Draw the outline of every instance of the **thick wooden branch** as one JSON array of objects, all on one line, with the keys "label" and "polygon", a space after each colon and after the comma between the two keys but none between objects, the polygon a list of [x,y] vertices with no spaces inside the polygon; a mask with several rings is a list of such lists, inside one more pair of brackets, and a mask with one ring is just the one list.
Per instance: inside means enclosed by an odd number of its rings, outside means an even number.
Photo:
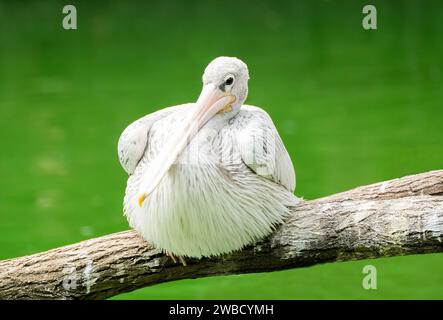
[{"label": "thick wooden branch", "polygon": [[188,261],[188,267],[176,264],[144,241],[133,231],[121,232],[36,254],[0,262],[0,299],[101,299],[158,283],[180,279],[251,272],[261,272],[312,265],[317,263],[417,253],[443,252],[443,169],[362,187],[350,191],[311,201],[302,201],[300,205],[292,209],[292,215],[274,234],[260,242],[239,252],[218,258]]}]

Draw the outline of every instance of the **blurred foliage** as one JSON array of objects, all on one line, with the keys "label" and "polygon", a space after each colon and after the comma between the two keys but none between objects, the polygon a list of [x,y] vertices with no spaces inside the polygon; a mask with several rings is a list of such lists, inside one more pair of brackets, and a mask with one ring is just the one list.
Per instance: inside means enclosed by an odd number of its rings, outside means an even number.
[{"label": "blurred foliage", "polygon": [[[365,184],[443,167],[443,80],[442,75],[443,40],[442,1],[370,1],[378,8],[378,30],[366,31],[361,27],[363,1],[264,1],[227,0],[223,1],[70,1],[78,10],[78,30],[65,31],[62,27],[64,1],[0,1],[0,133],[2,144],[0,166],[0,259],[15,257],[126,229],[128,224],[122,214],[122,199],[127,176],[118,164],[116,146],[120,132],[132,121],[159,108],[195,100],[200,90],[202,70],[210,60],[219,55],[238,56],[248,63],[251,76],[248,103],[263,107],[270,113],[293,159],[298,176],[296,195],[308,198],[315,198]],[[330,264],[280,272],[179,281],[140,290],[116,298],[382,298],[443,298],[443,254],[436,254]],[[378,290],[362,290],[362,267],[367,264],[376,265],[379,275]]]}]

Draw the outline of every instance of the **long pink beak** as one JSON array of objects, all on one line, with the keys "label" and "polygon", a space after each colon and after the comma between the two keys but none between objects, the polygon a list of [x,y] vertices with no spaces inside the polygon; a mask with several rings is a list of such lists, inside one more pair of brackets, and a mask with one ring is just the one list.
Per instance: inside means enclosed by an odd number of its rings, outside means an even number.
[{"label": "long pink beak", "polygon": [[235,96],[230,94],[226,94],[217,89],[215,85],[211,84],[207,84],[203,88],[197,101],[190,111],[189,115],[183,123],[179,127],[175,129],[171,137],[167,142],[163,149],[147,168],[142,178],[139,189],[138,198],[138,205],[141,207],[144,201],[157,186],[181,153],[202,126],[217,113],[221,110],[230,105],[235,101]]}]

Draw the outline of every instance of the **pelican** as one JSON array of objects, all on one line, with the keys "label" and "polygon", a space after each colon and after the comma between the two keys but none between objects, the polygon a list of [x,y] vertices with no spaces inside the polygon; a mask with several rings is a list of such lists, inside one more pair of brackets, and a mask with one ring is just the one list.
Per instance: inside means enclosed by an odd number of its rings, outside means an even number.
[{"label": "pelican", "polygon": [[296,182],[295,173],[291,159],[269,115],[261,108],[244,104],[248,93],[249,72],[246,64],[236,57],[218,57],[207,65],[203,75],[203,88],[196,102],[169,107],[147,115],[130,124],[123,132],[118,143],[119,160],[124,170],[129,174],[123,203],[124,213],[130,225],[147,241],[171,257],[177,257],[185,264],[184,257],[197,258],[218,256],[238,250],[267,236],[282,222],[289,212],[289,207],[297,204],[298,200],[293,194]]}]

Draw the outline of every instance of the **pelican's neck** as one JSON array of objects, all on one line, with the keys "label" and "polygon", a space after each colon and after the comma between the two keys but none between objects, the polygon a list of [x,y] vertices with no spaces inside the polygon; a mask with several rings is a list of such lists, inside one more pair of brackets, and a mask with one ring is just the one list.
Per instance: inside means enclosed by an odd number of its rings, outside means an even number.
[{"label": "pelican's neck", "polygon": [[217,117],[221,119],[228,120],[234,117],[239,113],[242,103],[234,103],[229,107],[224,109],[217,113]]}]

